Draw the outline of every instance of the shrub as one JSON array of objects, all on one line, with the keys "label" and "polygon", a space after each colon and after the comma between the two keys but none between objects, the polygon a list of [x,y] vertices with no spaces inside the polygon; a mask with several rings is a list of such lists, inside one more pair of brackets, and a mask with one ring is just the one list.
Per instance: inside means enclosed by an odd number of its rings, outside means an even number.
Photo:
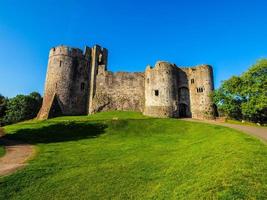
[{"label": "shrub", "polygon": [[4,116],[4,124],[9,124],[14,123],[25,120],[34,118],[37,115],[42,103],[42,98],[40,94],[36,92],[34,92],[29,95],[17,95],[16,97],[12,98],[7,102],[6,111],[5,115]]}]

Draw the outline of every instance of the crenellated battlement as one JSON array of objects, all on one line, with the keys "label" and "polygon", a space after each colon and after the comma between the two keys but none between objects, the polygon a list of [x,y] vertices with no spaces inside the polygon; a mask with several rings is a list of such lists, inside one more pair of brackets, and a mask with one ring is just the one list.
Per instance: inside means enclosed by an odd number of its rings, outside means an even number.
[{"label": "crenellated battlement", "polygon": [[63,56],[78,57],[83,58],[84,56],[84,54],[82,50],[78,48],[74,48],[66,46],[61,45],[56,47],[51,48],[49,53],[49,57],[56,56]]}]

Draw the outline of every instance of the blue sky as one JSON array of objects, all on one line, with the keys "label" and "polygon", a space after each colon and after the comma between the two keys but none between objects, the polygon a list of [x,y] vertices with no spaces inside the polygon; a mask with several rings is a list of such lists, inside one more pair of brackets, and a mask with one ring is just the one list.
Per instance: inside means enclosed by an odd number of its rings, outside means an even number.
[{"label": "blue sky", "polygon": [[147,64],[154,65],[157,60],[165,60],[175,63],[179,66],[191,66],[199,64],[210,64],[214,67],[215,81],[215,87],[219,87],[221,81],[226,79],[233,75],[238,75],[248,69],[248,67],[261,58],[267,58],[267,1],[263,0],[244,1],[238,0],[166,0],[162,1],[156,0],[126,0],[122,1],[92,0],[83,1],[75,0],[40,1],[32,0],[0,0],[0,94],[11,97],[19,94],[26,94],[34,91],[43,92],[49,48],[62,44],[82,48],[86,45],[91,46],[98,44],[109,49],[109,70],[116,71],[144,71]]}]

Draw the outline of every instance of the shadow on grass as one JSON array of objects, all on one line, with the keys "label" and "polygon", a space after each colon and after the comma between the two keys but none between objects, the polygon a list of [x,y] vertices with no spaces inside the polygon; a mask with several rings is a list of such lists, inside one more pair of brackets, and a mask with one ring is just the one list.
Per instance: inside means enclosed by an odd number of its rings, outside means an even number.
[{"label": "shadow on grass", "polygon": [[45,143],[52,143],[68,141],[74,141],[91,138],[95,138],[104,133],[106,128],[107,128],[107,125],[100,123],[91,124],[77,123],[71,122],[73,123],[61,123],[44,126],[40,128],[25,129],[21,129],[17,131],[13,134],[8,134],[3,137],[3,139],[13,140],[14,141],[18,141],[30,144]]}]

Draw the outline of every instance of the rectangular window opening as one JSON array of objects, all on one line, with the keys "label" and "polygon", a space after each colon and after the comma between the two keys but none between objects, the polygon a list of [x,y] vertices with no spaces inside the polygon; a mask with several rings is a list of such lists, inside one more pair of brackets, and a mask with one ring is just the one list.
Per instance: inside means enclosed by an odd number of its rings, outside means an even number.
[{"label": "rectangular window opening", "polygon": [[197,93],[202,93],[204,90],[204,88],[202,87],[198,88],[197,89]]},{"label": "rectangular window opening", "polygon": [[85,84],[83,83],[81,83],[81,90],[82,92],[85,88]]},{"label": "rectangular window opening", "polygon": [[155,92],[154,90],[155,96],[159,96],[159,90],[155,90]]}]

